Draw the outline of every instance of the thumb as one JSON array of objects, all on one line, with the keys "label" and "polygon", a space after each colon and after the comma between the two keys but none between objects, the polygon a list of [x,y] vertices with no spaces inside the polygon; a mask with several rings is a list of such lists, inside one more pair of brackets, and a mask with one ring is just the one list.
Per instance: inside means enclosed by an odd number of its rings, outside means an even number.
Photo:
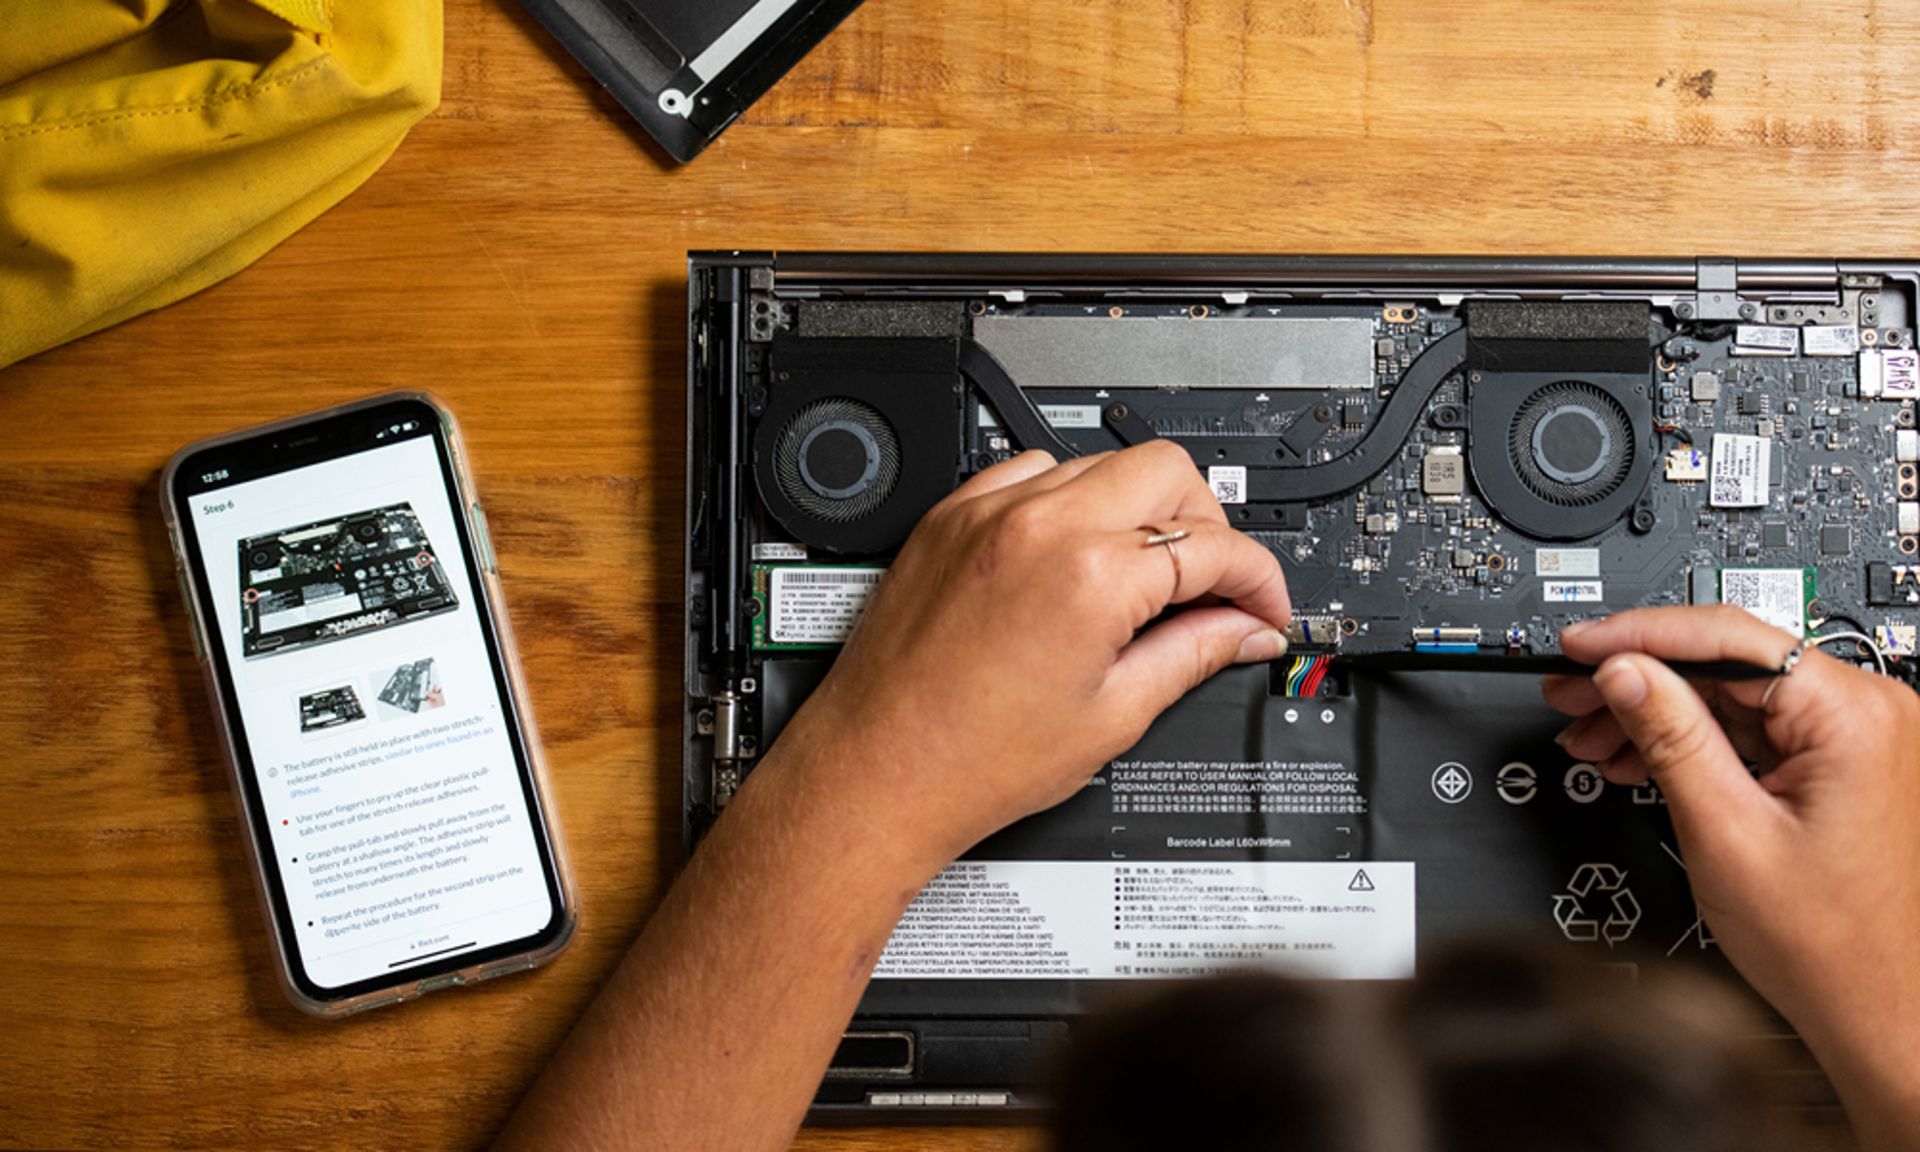
[{"label": "thumb", "polygon": [[1237,608],[1225,605],[1190,609],[1167,618],[1140,634],[1122,651],[1111,672],[1109,682],[1133,709],[1143,711],[1142,724],[1152,719],[1193,688],[1228,665],[1278,659],[1287,649],[1286,637],[1265,620]]},{"label": "thumb", "polygon": [[1745,767],[1707,704],[1689,684],[1662,661],[1642,654],[1625,652],[1607,659],[1594,675],[1594,684],[1668,800],[1676,830],[1686,847],[1697,847],[1711,854],[1773,816],[1771,800]]}]

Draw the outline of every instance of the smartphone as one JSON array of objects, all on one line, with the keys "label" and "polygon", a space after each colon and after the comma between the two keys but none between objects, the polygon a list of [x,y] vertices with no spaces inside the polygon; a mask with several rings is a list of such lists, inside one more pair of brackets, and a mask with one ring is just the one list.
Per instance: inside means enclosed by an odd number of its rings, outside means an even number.
[{"label": "smartphone", "polygon": [[426,395],[383,396],[189,445],[168,462],[161,484],[164,515],[284,985],[294,1004],[318,1016],[337,1016],[544,963],[569,939],[575,917],[502,602],[494,556],[451,414]]}]

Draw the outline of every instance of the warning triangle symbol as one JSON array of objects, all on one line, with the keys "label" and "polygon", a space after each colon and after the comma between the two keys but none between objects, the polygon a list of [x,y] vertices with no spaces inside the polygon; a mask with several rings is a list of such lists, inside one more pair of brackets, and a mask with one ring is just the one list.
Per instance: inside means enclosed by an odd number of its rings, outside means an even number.
[{"label": "warning triangle symbol", "polygon": [[1355,874],[1348,886],[1348,891],[1375,891],[1375,886],[1364,869],[1359,869]]}]

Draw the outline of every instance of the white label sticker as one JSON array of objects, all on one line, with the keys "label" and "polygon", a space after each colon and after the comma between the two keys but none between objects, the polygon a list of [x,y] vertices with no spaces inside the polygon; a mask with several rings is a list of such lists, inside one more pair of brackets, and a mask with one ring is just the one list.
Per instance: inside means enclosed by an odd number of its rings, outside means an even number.
[{"label": "white label sticker", "polygon": [[1541,576],[1574,577],[1598,577],[1600,573],[1600,554],[1598,549],[1543,549],[1536,551],[1536,573]]},{"label": "white label sticker", "polygon": [[1094,862],[962,860],[940,873],[911,903],[879,959],[874,978],[1156,979],[1202,977],[1258,964],[1308,976],[1345,979],[1401,979],[1413,975],[1415,963],[1415,865],[1410,862]]},{"label": "white label sticker", "polygon": [[840,567],[784,567],[772,571],[768,596],[768,641],[783,644],[833,644],[843,642],[851,631],[885,570],[880,568]]},{"label": "white label sticker", "polygon": [[358,592],[316,598],[272,612],[263,611],[258,624],[262,633],[273,633],[304,624],[321,622],[361,611],[362,601]]},{"label": "white label sticker", "polygon": [[1804,574],[1801,569],[1730,568],[1722,570],[1720,577],[1721,602],[1744,608],[1754,615],[1799,637],[1805,636],[1805,606]]},{"label": "white label sticker", "polygon": [[1247,503],[1247,468],[1243,466],[1211,466],[1208,470],[1208,483],[1215,497],[1222,505],[1235,505]]},{"label": "white label sticker", "polygon": [[1735,352],[1740,354],[1763,355],[1792,355],[1799,351],[1799,332],[1790,327],[1747,325],[1738,325],[1735,334]]},{"label": "white label sticker", "polygon": [[751,554],[753,561],[804,561],[807,557],[807,552],[804,546],[787,542],[762,542],[752,545]]},{"label": "white label sticker", "polygon": [[1599,581],[1546,581],[1543,588],[1543,597],[1548,602],[1598,602],[1603,600],[1603,584]]},{"label": "white label sticker", "polygon": [[1803,333],[1803,353],[1810,357],[1820,356],[1833,357],[1854,355],[1859,349],[1859,330],[1851,326],[1841,325],[1825,325],[1821,326],[1808,326]]},{"label": "white label sticker", "polygon": [[[1054,428],[1082,429],[1097,428],[1101,426],[1100,407],[1091,405],[1042,405],[1036,405],[1037,412]],[[1001,425],[993,408],[982,405],[979,411],[978,423],[981,428],[995,428]]]},{"label": "white label sticker", "polygon": [[1710,474],[1710,504],[1715,507],[1764,507],[1768,501],[1772,446],[1769,438],[1737,434],[1714,434],[1712,441],[1712,458]]}]

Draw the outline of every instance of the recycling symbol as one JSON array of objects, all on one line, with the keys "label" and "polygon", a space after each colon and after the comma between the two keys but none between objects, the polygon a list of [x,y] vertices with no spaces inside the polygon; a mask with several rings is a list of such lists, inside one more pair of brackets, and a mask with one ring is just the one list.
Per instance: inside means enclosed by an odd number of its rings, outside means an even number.
[{"label": "recycling symbol", "polygon": [[1588,863],[1580,865],[1568,882],[1566,891],[1553,896],[1553,917],[1567,939],[1580,942],[1604,941],[1610,948],[1629,939],[1642,917],[1641,907],[1625,883],[1628,874],[1613,865]]}]

